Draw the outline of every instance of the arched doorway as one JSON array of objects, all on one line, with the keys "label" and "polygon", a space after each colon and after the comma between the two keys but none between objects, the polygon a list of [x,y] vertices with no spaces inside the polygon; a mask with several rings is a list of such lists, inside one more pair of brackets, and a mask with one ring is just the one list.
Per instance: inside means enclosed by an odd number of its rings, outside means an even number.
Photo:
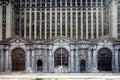
[{"label": "arched doorway", "polygon": [[85,60],[81,60],[80,63],[80,72],[85,72],[86,70],[86,61]]},{"label": "arched doorway", "polygon": [[24,71],[25,69],[25,51],[24,50],[20,48],[17,48],[13,50],[12,53],[12,59],[11,57],[12,61],[11,59],[12,63],[12,71]]},{"label": "arched doorway", "polygon": [[109,49],[105,48],[103,48],[99,50],[98,53],[98,70],[101,71],[112,71],[112,53]]},{"label": "arched doorway", "polygon": [[42,60],[38,60],[37,63],[37,71],[41,71],[42,73],[42,67],[43,65]]},{"label": "arched doorway", "polygon": [[60,48],[56,50],[54,54],[54,68],[55,66],[54,72],[68,72],[68,59],[69,55],[67,50],[63,48]]}]

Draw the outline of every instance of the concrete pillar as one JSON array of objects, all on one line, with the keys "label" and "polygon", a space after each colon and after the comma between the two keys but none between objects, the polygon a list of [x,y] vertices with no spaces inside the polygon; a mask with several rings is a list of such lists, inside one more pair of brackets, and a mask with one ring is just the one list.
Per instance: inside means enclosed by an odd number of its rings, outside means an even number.
[{"label": "concrete pillar", "polygon": [[0,34],[0,40],[2,40],[2,6],[0,6],[0,17],[1,15],[0,20],[0,32],[1,36]]},{"label": "concrete pillar", "polygon": [[44,30],[45,35],[44,38],[47,39],[47,23],[46,25],[47,21],[47,16],[46,7],[45,9],[45,13],[44,11],[45,15],[45,24],[44,22],[45,26],[45,32]]},{"label": "concrete pillar", "polygon": [[50,38],[52,38],[52,9],[50,7]]},{"label": "concrete pillar", "polygon": [[34,14],[34,18],[35,16],[34,21],[34,39],[36,39],[37,31],[37,25],[36,27],[37,21],[37,10],[35,8]]},{"label": "concrete pillar", "polygon": [[119,68],[118,61],[118,49],[115,49],[115,72],[119,72]]},{"label": "concrete pillar", "polygon": [[6,6],[6,38],[7,38],[11,37],[12,31],[12,25],[13,27],[12,22],[13,20],[12,19],[13,17],[12,16],[13,12],[12,14],[12,9],[11,4],[8,4],[8,6]]},{"label": "concrete pillar", "polygon": [[96,9],[96,38],[100,37],[99,36],[99,27],[98,29],[99,25],[99,23],[98,25],[99,21],[98,17],[99,19],[98,14],[98,9]]}]

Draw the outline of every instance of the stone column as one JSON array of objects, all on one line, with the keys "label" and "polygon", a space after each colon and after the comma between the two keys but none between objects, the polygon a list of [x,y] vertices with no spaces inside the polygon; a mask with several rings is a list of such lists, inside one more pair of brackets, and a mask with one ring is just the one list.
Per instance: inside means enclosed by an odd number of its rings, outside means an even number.
[{"label": "stone column", "polygon": [[5,53],[5,71],[8,72],[9,70],[9,50],[7,46],[5,49],[6,50]]},{"label": "stone column", "polygon": [[71,65],[71,70],[69,71],[74,72],[74,64],[73,60],[74,62],[73,53],[73,49],[71,49],[71,57],[70,55],[71,60],[71,64],[70,67]]},{"label": "stone column", "polygon": [[91,49],[89,49],[88,52],[88,70],[86,71],[91,72],[92,65],[92,61],[91,56],[92,58],[91,53]]},{"label": "stone column", "polygon": [[115,49],[115,58],[114,56],[115,60],[115,72],[119,72],[119,68],[118,61],[118,49]]},{"label": "stone column", "polygon": [[93,61],[92,72],[98,72],[97,67],[97,53],[95,47],[93,50]]},{"label": "stone column", "polygon": [[32,51],[32,71],[35,71],[35,52],[33,48]]},{"label": "stone column", "polygon": [[1,65],[1,71],[0,69],[1,73],[3,71],[4,63],[4,58],[3,49],[1,49],[1,63],[0,67]]},{"label": "stone column", "polygon": [[30,49],[28,47],[27,51],[26,60],[26,72],[28,73],[32,72],[30,64]]}]

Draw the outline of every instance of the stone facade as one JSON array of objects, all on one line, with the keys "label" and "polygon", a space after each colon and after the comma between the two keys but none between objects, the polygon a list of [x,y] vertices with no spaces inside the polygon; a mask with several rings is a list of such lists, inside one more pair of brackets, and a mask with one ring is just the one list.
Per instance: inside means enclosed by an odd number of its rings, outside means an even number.
[{"label": "stone facade", "polygon": [[[58,37],[51,40],[41,41],[34,41],[34,42],[30,40],[18,37],[12,37],[1,41],[0,44],[0,63],[1,61],[0,70],[2,72],[12,72],[12,56],[10,56],[14,53],[12,51],[17,48],[20,48],[24,50],[25,52],[25,70],[22,71],[28,72],[45,72],[49,73],[58,72],[68,72],[72,73],[89,72],[100,72],[100,70],[98,70],[98,54],[99,50],[104,48],[110,50],[112,54],[112,61],[111,65],[112,69],[111,72],[119,72],[119,59],[118,54],[120,54],[118,50],[119,50],[120,46],[120,40],[106,36],[95,40],[89,41],[78,41],[65,37]],[[59,70],[59,67],[56,67],[56,69],[54,65],[55,61],[54,57],[55,53],[55,51],[60,48],[63,48],[67,50],[69,55],[68,58],[68,64],[67,68],[64,68],[63,66],[62,70]],[[81,60],[85,60],[85,70],[83,71],[80,70],[82,66],[81,66],[80,62]],[[38,67],[37,61],[40,60],[42,61],[41,71],[38,71],[37,67]],[[108,70],[102,70],[106,72]]]}]

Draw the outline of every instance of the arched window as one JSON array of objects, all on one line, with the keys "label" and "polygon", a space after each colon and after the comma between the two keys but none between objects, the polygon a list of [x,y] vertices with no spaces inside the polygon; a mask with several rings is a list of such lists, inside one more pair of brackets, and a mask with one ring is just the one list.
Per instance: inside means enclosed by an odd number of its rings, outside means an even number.
[{"label": "arched window", "polygon": [[85,60],[81,60],[80,63],[80,72],[86,71],[86,61]]},{"label": "arched window", "polygon": [[56,50],[54,56],[54,66],[62,66],[60,65],[68,66],[68,51],[67,50],[63,48],[60,48]]},{"label": "arched window", "polygon": [[103,71],[111,71],[112,69],[112,54],[110,50],[106,48],[103,48],[99,50],[98,53],[98,70]]},{"label": "arched window", "polygon": [[13,50],[12,53],[12,59],[11,57],[12,61],[11,60],[12,63],[12,71],[24,71],[25,69],[25,51],[24,50],[20,48],[17,48]]},{"label": "arched window", "polygon": [[37,63],[37,71],[42,71],[42,67],[43,65],[42,60],[38,60]]}]

